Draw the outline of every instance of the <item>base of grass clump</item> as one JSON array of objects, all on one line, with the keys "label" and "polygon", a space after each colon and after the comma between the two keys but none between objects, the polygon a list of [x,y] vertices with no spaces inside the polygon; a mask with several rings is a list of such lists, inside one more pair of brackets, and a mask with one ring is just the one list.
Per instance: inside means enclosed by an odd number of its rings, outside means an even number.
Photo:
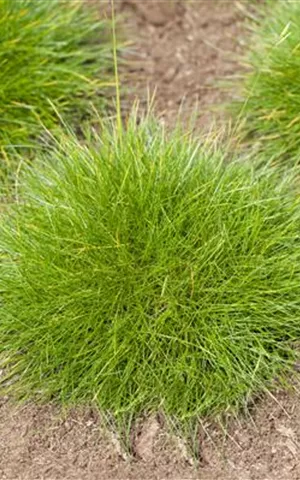
[{"label": "base of grass clump", "polygon": [[282,378],[291,371],[296,354],[292,347],[300,335],[300,247],[299,240],[300,210],[299,199],[291,192],[292,173],[282,175],[272,170],[255,170],[250,162],[224,164],[224,155],[207,144],[200,144],[177,132],[166,135],[161,127],[146,119],[136,126],[133,118],[122,134],[109,125],[82,146],[72,134],[60,137],[52,152],[42,153],[33,170],[29,168],[21,178],[16,202],[2,212],[0,238],[1,251],[0,282],[2,312],[0,327],[0,354],[9,373],[3,381],[3,387],[7,389],[7,376],[13,377],[12,393],[23,398],[34,397],[75,403],[96,400],[100,408],[118,415],[160,409],[181,420],[203,414],[215,414],[237,408],[252,394],[269,387],[273,380]]}]

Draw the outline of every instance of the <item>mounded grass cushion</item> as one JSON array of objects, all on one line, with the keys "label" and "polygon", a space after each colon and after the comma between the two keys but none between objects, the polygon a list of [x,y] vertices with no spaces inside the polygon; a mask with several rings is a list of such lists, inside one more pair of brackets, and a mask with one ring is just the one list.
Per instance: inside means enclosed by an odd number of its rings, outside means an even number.
[{"label": "mounded grass cushion", "polygon": [[299,197],[292,192],[293,174],[272,169],[255,170],[252,162],[224,164],[224,154],[208,145],[195,142],[178,131],[167,136],[161,127],[146,119],[137,126],[132,119],[123,134],[106,125],[98,136],[90,136],[84,146],[71,134],[61,136],[53,150],[42,154],[33,168],[27,167],[15,202],[1,212],[0,244],[1,248],[0,283],[1,298],[0,353],[2,367],[8,367],[1,383],[16,395],[76,403],[97,401],[100,408],[118,414],[160,409],[183,420],[199,414],[215,414],[238,407],[251,395],[271,386],[273,380],[283,379],[292,369],[296,354],[293,348],[300,335],[300,249],[299,236],[300,218]]},{"label": "mounded grass cushion", "polygon": [[294,162],[299,163],[300,147],[300,90],[299,83],[300,61],[300,3],[296,1],[288,1],[269,0],[266,5],[258,7],[257,23],[252,23],[253,32],[251,43],[243,61],[247,67],[240,86],[240,99],[233,107],[243,124],[242,135],[250,144],[256,143],[256,147],[276,160]]},{"label": "mounded grass cushion", "polygon": [[99,7],[83,0],[0,0],[0,149],[2,170],[10,171],[13,160],[11,154],[15,147],[35,147],[34,139],[41,131],[41,123],[51,129],[59,122],[54,106],[75,125],[91,112],[90,100],[99,108],[105,103],[104,95],[105,87],[112,83],[112,59],[109,24],[108,20],[99,20]]}]

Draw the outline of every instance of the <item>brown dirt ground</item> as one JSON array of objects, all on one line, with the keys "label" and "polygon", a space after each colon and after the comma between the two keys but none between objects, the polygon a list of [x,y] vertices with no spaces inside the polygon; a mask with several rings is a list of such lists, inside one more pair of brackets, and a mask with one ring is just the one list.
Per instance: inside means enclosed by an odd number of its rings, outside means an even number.
[{"label": "brown dirt ground", "polygon": [[257,404],[253,415],[230,422],[226,436],[219,427],[204,422],[199,433],[199,448],[200,464],[195,466],[184,443],[178,438],[169,434],[160,419],[154,417],[146,419],[136,435],[132,434],[133,456],[129,457],[122,448],[118,438],[104,429],[97,413],[91,409],[72,411],[65,415],[55,406],[42,406],[28,405],[18,408],[4,401],[0,408],[0,479],[16,480],[165,480],[300,480],[300,409],[299,394],[278,393],[273,397],[266,397]]},{"label": "brown dirt ground", "polygon": [[[29,404],[22,407],[14,406],[4,398],[0,404],[0,479],[21,480],[140,480],[185,480],[300,480],[300,394],[296,392],[289,394],[278,392],[259,401],[248,417],[232,421],[226,434],[218,427],[204,421],[199,431],[199,465],[195,466],[183,441],[167,432],[161,417],[151,417],[143,421],[131,436],[133,456],[129,456],[122,447],[116,435],[105,430],[97,413],[93,409],[78,410],[65,413],[53,405],[39,406]],[[238,68],[231,54],[240,51],[243,38],[243,18],[234,1],[214,0],[179,1],[119,0],[117,6],[126,16],[127,33],[136,43],[130,55],[130,68],[121,73],[132,88],[127,105],[137,95],[145,105],[148,86],[151,92],[156,87],[156,110],[171,124],[176,116],[178,108],[185,97],[183,113],[185,118],[189,117],[197,100],[200,113],[200,127],[210,123],[212,118],[212,106],[228,98],[214,85],[217,79],[234,74]]]},{"label": "brown dirt ground", "polygon": [[130,109],[133,98],[137,97],[142,105],[147,105],[147,97],[155,92],[155,100],[156,112],[166,119],[167,124],[172,124],[176,118],[181,105],[184,120],[189,118],[196,108],[199,116],[198,125],[205,127],[211,124],[212,114],[217,112],[217,106],[228,99],[229,94],[218,88],[218,82],[236,73],[239,68],[237,64],[237,54],[241,51],[244,35],[243,21],[245,17],[240,10],[246,2],[240,4],[240,9],[234,0],[129,0],[118,0],[118,10],[125,15],[127,36],[135,41],[127,60],[131,63],[122,74],[130,92],[128,104]]}]

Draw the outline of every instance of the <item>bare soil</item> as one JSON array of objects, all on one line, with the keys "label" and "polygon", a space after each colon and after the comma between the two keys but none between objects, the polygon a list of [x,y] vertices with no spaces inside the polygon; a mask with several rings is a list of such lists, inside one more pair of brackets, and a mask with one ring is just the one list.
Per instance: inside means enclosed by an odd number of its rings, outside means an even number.
[{"label": "bare soil", "polygon": [[132,455],[128,455],[115,434],[105,430],[96,411],[89,409],[72,411],[66,414],[53,405],[42,406],[30,405],[16,407],[7,402],[3,402],[0,408],[0,478],[14,480],[125,480],[165,480],[300,480],[300,395],[296,394],[277,393],[275,397],[266,397],[257,404],[252,415],[231,422],[226,435],[220,428],[205,421],[199,430],[198,443],[200,461],[197,466],[189,454],[189,450],[180,438],[169,434],[161,419],[154,416],[144,420],[140,427],[131,432]]},{"label": "bare soil", "polygon": [[126,16],[126,33],[134,42],[127,60],[126,70],[122,72],[129,90],[128,104],[130,109],[133,98],[137,97],[143,105],[147,104],[147,98],[155,93],[155,109],[170,125],[176,120],[179,108],[182,107],[182,115],[184,120],[189,118],[196,110],[199,117],[197,125],[204,128],[210,125],[213,117],[218,113],[218,106],[230,98],[229,90],[220,88],[220,82],[239,71],[238,56],[242,48],[245,31],[244,16],[234,0],[164,0],[123,0],[118,2],[119,11]]},{"label": "bare soil", "polygon": [[[300,480],[300,393],[288,393],[276,392],[261,399],[247,416],[231,421],[225,434],[222,429],[206,420],[200,425],[196,444],[199,463],[195,463],[182,439],[169,433],[161,416],[152,416],[141,421],[132,430],[130,437],[131,455],[124,449],[117,435],[106,430],[97,412],[93,409],[80,409],[64,412],[54,405],[39,406],[31,404],[17,407],[4,398],[0,404],[0,479],[21,480],[109,480],[116,479],[140,480],[185,480]],[[127,35],[136,43],[129,56],[130,64],[122,73],[130,90],[127,102],[128,108],[136,95],[146,105],[148,88],[152,93],[156,88],[156,110],[169,124],[173,122],[184,99],[183,116],[188,120],[198,100],[199,125],[205,127],[211,123],[216,106],[229,97],[216,86],[216,81],[239,70],[233,55],[241,50],[244,36],[243,16],[234,1],[214,0],[171,0],[167,1],[137,0],[118,0],[118,9],[125,15]]]}]

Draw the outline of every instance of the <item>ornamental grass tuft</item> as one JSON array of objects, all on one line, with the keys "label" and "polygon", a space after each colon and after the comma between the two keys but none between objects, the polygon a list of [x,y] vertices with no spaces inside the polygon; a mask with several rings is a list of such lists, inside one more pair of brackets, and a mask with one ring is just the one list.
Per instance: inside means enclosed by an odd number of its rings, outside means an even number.
[{"label": "ornamental grass tuft", "polygon": [[270,168],[258,169],[249,161],[224,163],[227,155],[208,142],[201,143],[177,130],[167,135],[162,127],[147,117],[136,124],[134,115],[121,132],[110,124],[104,125],[98,134],[88,133],[85,143],[79,142],[71,132],[58,136],[52,148],[39,154],[32,169],[29,165],[20,176],[15,202],[2,208],[0,227],[0,281],[1,301],[0,352],[3,388],[9,389],[20,398],[52,399],[67,404],[96,402],[103,411],[109,411],[116,415],[161,410],[183,421],[199,415],[214,415],[238,408],[253,395],[268,388],[291,372],[297,355],[295,345],[300,335],[300,198],[293,192],[294,173]]}]

